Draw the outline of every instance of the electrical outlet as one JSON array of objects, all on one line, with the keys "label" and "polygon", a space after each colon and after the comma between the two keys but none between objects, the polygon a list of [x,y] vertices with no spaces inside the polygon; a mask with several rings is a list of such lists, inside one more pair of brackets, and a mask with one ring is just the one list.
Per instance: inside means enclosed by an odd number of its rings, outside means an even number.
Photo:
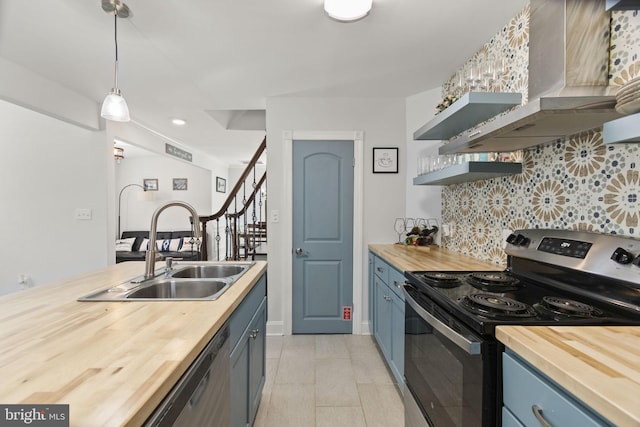
[{"label": "electrical outlet", "polygon": [[18,285],[20,285],[21,289],[25,289],[31,287],[29,278],[30,277],[25,274],[19,274],[18,279]]},{"label": "electrical outlet", "polygon": [[270,215],[271,223],[278,223],[279,221],[279,210],[272,210]]},{"label": "electrical outlet", "polygon": [[77,208],[75,209],[74,218],[77,220],[91,220],[92,216],[92,210],[89,208]]},{"label": "electrical outlet", "polygon": [[450,235],[450,229],[449,224],[443,224],[442,229],[442,236],[445,237],[449,237]]}]

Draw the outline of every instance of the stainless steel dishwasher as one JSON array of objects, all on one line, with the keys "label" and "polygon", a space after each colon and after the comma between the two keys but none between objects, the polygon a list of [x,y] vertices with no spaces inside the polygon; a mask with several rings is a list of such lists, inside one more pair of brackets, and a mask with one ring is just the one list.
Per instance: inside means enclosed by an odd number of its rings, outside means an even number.
[{"label": "stainless steel dishwasher", "polygon": [[183,426],[187,427],[202,426],[228,426],[230,422],[230,358],[229,327],[226,323],[200,354],[167,396],[146,422],[144,426]]}]

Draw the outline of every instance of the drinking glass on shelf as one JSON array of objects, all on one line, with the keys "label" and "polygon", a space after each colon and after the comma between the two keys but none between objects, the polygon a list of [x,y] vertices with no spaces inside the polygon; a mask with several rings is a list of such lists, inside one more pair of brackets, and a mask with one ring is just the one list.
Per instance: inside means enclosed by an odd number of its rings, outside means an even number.
[{"label": "drinking glass on shelf", "polygon": [[396,218],[394,224],[394,229],[398,235],[398,243],[402,243],[401,242],[402,235],[406,232],[406,222],[405,218]]}]

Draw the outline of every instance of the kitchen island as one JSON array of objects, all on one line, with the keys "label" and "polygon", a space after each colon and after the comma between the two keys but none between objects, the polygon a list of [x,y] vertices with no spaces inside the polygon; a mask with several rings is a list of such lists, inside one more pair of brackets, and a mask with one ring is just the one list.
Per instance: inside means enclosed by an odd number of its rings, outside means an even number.
[{"label": "kitchen island", "polygon": [[144,272],[144,262],[127,262],[53,283],[0,297],[0,343],[0,377],[2,381],[0,404],[69,404],[71,426],[139,426],[146,420],[266,271],[267,262],[257,261],[219,299],[212,301],[158,301],[80,302],[76,299],[93,291],[114,286]]},{"label": "kitchen island", "polygon": [[640,327],[622,326],[618,327],[592,326],[569,327],[565,326],[497,326],[496,337],[507,347],[535,368],[555,382],[576,398],[616,426],[640,426],[640,364],[637,359],[640,352]]}]

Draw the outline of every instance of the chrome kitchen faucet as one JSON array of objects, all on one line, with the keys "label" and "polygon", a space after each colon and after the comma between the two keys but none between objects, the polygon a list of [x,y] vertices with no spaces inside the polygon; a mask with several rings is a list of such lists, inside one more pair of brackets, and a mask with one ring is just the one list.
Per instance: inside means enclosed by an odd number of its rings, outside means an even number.
[{"label": "chrome kitchen faucet", "polygon": [[194,208],[190,205],[184,202],[178,201],[171,201],[156,209],[152,216],[150,233],[149,238],[149,246],[145,258],[145,268],[144,281],[154,277],[155,263],[157,255],[156,241],[157,223],[160,213],[169,207],[178,206],[185,208],[191,215],[193,219],[193,232],[194,238],[199,240],[201,237],[201,233],[198,221],[199,216]]}]

